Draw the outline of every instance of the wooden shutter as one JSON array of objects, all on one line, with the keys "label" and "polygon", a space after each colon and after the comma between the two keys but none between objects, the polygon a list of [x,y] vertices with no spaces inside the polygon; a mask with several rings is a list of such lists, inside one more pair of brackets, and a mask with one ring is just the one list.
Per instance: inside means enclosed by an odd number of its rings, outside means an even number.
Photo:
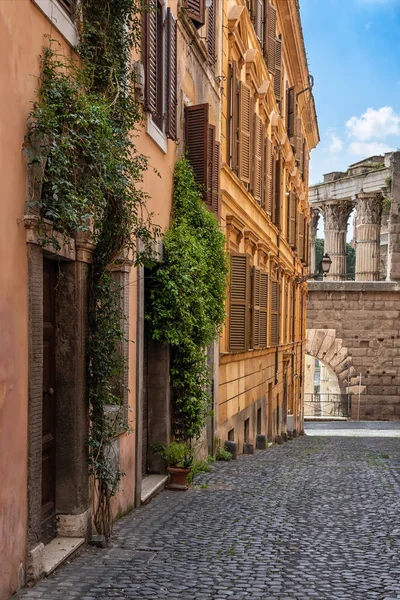
[{"label": "wooden shutter", "polygon": [[275,42],[276,46],[275,53],[275,61],[274,84],[274,93],[277,100],[281,102],[282,90],[282,42],[280,39],[276,39]]},{"label": "wooden shutter", "polygon": [[273,174],[274,156],[272,150],[272,143],[270,139],[266,137],[264,146],[265,158],[265,175],[264,198],[264,209],[270,216],[272,213],[273,184]]},{"label": "wooden shutter", "polygon": [[212,211],[218,215],[219,209],[220,177],[220,143],[216,141],[216,130],[213,125],[209,125],[208,130],[208,148],[207,157],[208,161],[207,172],[207,183],[206,204]]},{"label": "wooden shutter", "polygon": [[255,199],[261,206],[263,194],[263,151],[265,136],[265,127],[263,122],[259,115],[254,115],[254,133],[253,137],[254,145],[253,157],[254,155],[253,168],[253,183],[252,187],[253,191],[253,195]]},{"label": "wooden shutter", "polygon": [[156,0],[146,0],[146,9],[144,13],[144,27],[143,31],[144,39],[144,61],[145,73],[144,106],[145,110],[155,114],[157,111],[157,4]]},{"label": "wooden shutter", "polygon": [[273,210],[272,219],[274,224],[278,227],[280,226],[280,219],[281,187],[281,157],[277,157],[275,164],[275,174],[274,187]]},{"label": "wooden shutter", "polygon": [[292,87],[287,90],[287,134],[290,140],[295,137],[295,108],[296,104],[295,97],[295,89],[296,88]]},{"label": "wooden shutter", "polygon": [[296,245],[296,195],[294,191],[289,192],[289,217],[288,226],[289,224],[288,231],[288,241],[291,247],[294,249]]},{"label": "wooden shutter", "polygon": [[205,0],[186,0],[186,6],[187,14],[193,21],[197,29],[201,27],[201,26],[205,24]]},{"label": "wooden shutter", "polygon": [[309,154],[306,146],[305,145],[304,152],[304,168],[303,179],[305,184],[307,185],[309,180]]},{"label": "wooden shutter", "polygon": [[297,115],[296,120],[296,129],[295,148],[295,152],[296,160],[299,161],[300,159],[301,154],[302,150],[302,128],[301,117]]},{"label": "wooden shutter", "polygon": [[165,97],[167,99],[166,128],[166,133],[169,138],[175,140],[177,139],[177,105],[178,101],[177,80],[177,22],[169,7],[168,7],[166,21],[167,41],[166,45],[167,59],[167,72],[166,83],[167,87]]},{"label": "wooden shutter", "polygon": [[239,178],[245,183],[250,183],[251,169],[251,145],[250,141],[251,129],[251,88],[240,81],[239,88],[239,158]]},{"label": "wooden shutter", "polygon": [[59,0],[59,3],[64,9],[71,18],[73,16],[73,12],[75,1],[73,0]]},{"label": "wooden shutter", "polygon": [[204,200],[207,202],[208,174],[209,128],[208,120],[209,108],[209,104],[202,104],[185,107],[185,143],[189,161],[193,170],[196,182],[202,187]]},{"label": "wooden shutter", "polygon": [[298,258],[301,260],[305,259],[304,258],[304,215],[303,213],[299,213],[298,218],[298,231],[297,250]]},{"label": "wooden shutter", "polygon": [[230,102],[230,138],[231,151],[230,162],[232,170],[237,174],[239,170],[239,96],[239,90],[238,69],[237,64],[235,61],[232,65],[231,91]]},{"label": "wooden shutter", "polygon": [[268,8],[268,16],[267,23],[268,33],[267,52],[267,66],[269,71],[273,76],[275,72],[276,62],[275,54],[276,50],[276,8],[269,3]]},{"label": "wooden shutter", "polygon": [[249,259],[248,255],[240,254],[231,254],[230,300],[229,327],[229,348],[231,352],[239,352],[248,350],[249,326]]},{"label": "wooden shutter", "polygon": [[208,57],[211,65],[214,66],[216,61],[216,4],[217,0],[211,0],[211,4],[208,10],[208,19],[207,42]]},{"label": "wooden shutter", "polygon": [[254,349],[267,347],[267,320],[268,298],[268,274],[256,267],[253,267],[252,272],[252,342],[251,347]]},{"label": "wooden shutter", "polygon": [[279,281],[271,281],[271,309],[270,314],[271,314],[270,337],[270,346],[277,346],[279,343]]},{"label": "wooden shutter", "polygon": [[303,261],[306,266],[309,264],[309,224],[304,215],[304,246]]},{"label": "wooden shutter", "polygon": [[264,41],[264,0],[252,0],[252,19],[255,31],[258,38],[262,47],[263,47]]}]

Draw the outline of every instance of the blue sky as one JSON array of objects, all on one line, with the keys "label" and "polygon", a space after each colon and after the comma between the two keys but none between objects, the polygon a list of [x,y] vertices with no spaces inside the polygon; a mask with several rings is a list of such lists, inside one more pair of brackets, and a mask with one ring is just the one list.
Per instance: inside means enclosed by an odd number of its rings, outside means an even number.
[{"label": "blue sky", "polygon": [[320,145],[312,152],[310,180],[312,185],[321,181],[324,173],[336,170],[345,170],[348,165],[373,154],[400,148],[400,0],[300,0],[301,13],[310,70],[315,79],[314,91],[321,138]]}]

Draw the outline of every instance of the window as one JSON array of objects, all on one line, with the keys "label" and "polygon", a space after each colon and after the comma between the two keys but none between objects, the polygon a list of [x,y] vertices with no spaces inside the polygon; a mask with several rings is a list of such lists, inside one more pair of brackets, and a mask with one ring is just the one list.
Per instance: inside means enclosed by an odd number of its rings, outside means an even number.
[{"label": "window", "polygon": [[76,27],[73,21],[74,16],[75,0],[33,0],[33,1],[70,44],[74,46],[78,43]]},{"label": "window", "polygon": [[74,0],[58,0],[60,4],[64,9],[71,18],[73,15],[74,3],[75,5]]},{"label": "window", "polygon": [[250,87],[240,81],[239,84],[239,146],[240,150],[239,157],[239,177],[243,183],[250,184],[251,172],[251,131],[253,120],[253,101]]},{"label": "window", "polygon": [[177,22],[170,9],[166,10],[164,5],[158,0],[147,0],[147,9],[144,15],[144,25],[143,32],[144,40],[143,47],[144,51],[145,81],[145,110],[150,113],[152,122],[162,134],[166,135],[172,139],[177,139],[177,119],[176,115],[177,101]]},{"label": "window", "polygon": [[288,214],[288,233],[287,240],[290,246],[294,249],[296,245],[296,214],[297,208],[296,195],[294,191],[289,191]]},{"label": "window", "polygon": [[250,273],[249,256],[244,254],[231,254],[230,290],[229,327],[229,350],[232,352],[243,352],[248,350],[249,340],[249,307],[250,297],[249,293]]},{"label": "window", "polygon": [[287,133],[288,137],[291,141],[295,136],[296,114],[296,102],[295,89],[296,88],[292,87],[287,90],[287,99],[286,103],[287,109],[287,122],[286,120],[287,128]]},{"label": "window", "polygon": [[205,0],[186,0],[186,5],[187,15],[192,19],[193,23],[198,30],[201,27],[205,24]]},{"label": "window", "polygon": [[259,268],[253,266],[252,273],[252,308],[251,347],[254,349],[267,347],[267,322],[268,300],[268,274]]},{"label": "window", "polygon": [[207,49],[209,61],[212,68],[216,67],[215,66],[216,60],[216,32],[217,28],[216,17],[216,4],[217,0],[211,0],[211,3],[208,9],[207,28]]},{"label": "window", "polygon": [[281,179],[282,163],[280,153],[274,162],[273,185],[273,192],[272,215],[272,220],[275,225],[279,228],[281,224],[280,220],[281,218]]},{"label": "window", "polygon": [[196,182],[203,188],[203,198],[208,207],[218,215],[219,209],[220,182],[219,178],[220,172],[220,144],[216,139],[216,131],[215,127],[209,123],[209,104],[203,104],[185,107],[185,143],[189,160],[193,169]]},{"label": "window", "polygon": [[271,282],[271,303],[270,320],[271,318],[270,327],[270,345],[275,346],[279,345],[279,312],[280,294],[279,283],[276,279]]},{"label": "window", "polygon": [[303,213],[299,213],[298,216],[298,220],[297,243],[297,253],[298,257],[302,262],[304,259],[304,236],[305,222],[305,218]]}]

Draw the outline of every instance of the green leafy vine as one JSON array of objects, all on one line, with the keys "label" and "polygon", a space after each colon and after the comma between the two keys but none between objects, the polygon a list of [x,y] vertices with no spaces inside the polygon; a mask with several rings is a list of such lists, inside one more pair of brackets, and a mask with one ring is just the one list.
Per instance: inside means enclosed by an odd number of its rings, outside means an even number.
[{"label": "green leafy vine", "polygon": [[[94,516],[97,531],[109,539],[112,529],[111,498],[117,491],[122,474],[112,457],[113,441],[118,434],[129,429],[123,414],[121,386],[115,384],[121,380],[125,365],[120,349],[124,336],[124,325],[120,299],[121,290],[112,277],[112,267],[129,255],[136,263],[145,261],[151,240],[158,232],[151,224],[151,216],[146,214],[146,195],[141,188],[142,176],[147,167],[147,159],[137,151],[134,138],[141,118],[141,108],[135,97],[135,84],[131,58],[140,41],[142,8],[142,0],[81,0],[77,9],[80,42],[78,48],[79,60],[61,55],[55,41],[51,41],[43,50],[38,93],[30,114],[25,146],[30,167],[42,168],[41,189],[32,202],[32,209],[37,215],[43,244],[58,244],[53,232],[57,231],[67,239],[79,232],[87,232],[94,247],[89,283],[88,391],[91,427],[89,445],[89,465],[95,480],[96,501]],[[137,252],[136,242],[139,238],[143,242],[144,252]],[[109,406],[117,407],[116,411],[110,413]]]},{"label": "green leafy vine", "polygon": [[172,223],[164,238],[165,261],[155,268],[150,279],[146,315],[150,325],[153,338],[172,347],[171,366],[171,377],[173,392],[174,417],[173,421],[175,438],[179,440],[188,441],[200,437],[211,408],[210,379],[206,349],[218,336],[225,317],[225,301],[228,265],[225,247],[226,241],[215,217],[205,206],[188,160],[184,156],[176,165],[174,175],[174,202]]}]

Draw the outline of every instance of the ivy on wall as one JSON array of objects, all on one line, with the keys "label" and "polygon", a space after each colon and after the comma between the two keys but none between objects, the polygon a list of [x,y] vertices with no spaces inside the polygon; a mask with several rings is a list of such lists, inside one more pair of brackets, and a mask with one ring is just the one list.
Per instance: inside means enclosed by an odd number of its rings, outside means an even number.
[{"label": "ivy on wall", "polygon": [[[50,242],[46,222],[50,221],[56,231],[68,238],[78,232],[88,231],[95,247],[89,280],[88,389],[91,427],[89,445],[89,463],[95,482],[96,501],[94,519],[97,531],[109,539],[112,529],[111,498],[117,491],[122,474],[112,457],[112,444],[115,436],[128,429],[122,413],[122,395],[116,381],[121,379],[125,365],[119,349],[124,337],[120,290],[113,280],[111,270],[117,261],[130,253],[137,263],[144,260],[152,239],[157,233],[146,210],[146,195],[141,188],[142,175],[147,168],[147,159],[136,150],[135,132],[141,119],[141,108],[135,97],[134,88],[135,83],[131,63],[132,52],[138,48],[141,32],[142,2],[137,0],[81,0],[77,9],[80,42],[78,47],[79,61],[60,54],[57,43],[51,40],[43,50],[38,92],[30,114],[25,146],[30,166],[41,165],[43,169],[41,192],[34,201],[33,209],[39,216],[38,228],[44,245]],[[136,251],[136,241],[139,237],[144,244],[143,254]],[[119,407],[110,419],[109,405]]]},{"label": "ivy on wall", "polygon": [[164,238],[164,262],[155,267],[149,280],[146,317],[149,322],[153,338],[171,346],[171,375],[174,415],[173,422],[175,438],[186,441],[198,438],[202,432],[211,407],[210,388],[210,375],[208,367],[206,349],[218,336],[225,317],[225,301],[228,266],[224,234],[220,231],[216,217],[205,207],[201,197],[201,192],[195,182],[193,172],[187,159],[183,157],[176,165],[174,175],[174,202],[172,223]]}]

